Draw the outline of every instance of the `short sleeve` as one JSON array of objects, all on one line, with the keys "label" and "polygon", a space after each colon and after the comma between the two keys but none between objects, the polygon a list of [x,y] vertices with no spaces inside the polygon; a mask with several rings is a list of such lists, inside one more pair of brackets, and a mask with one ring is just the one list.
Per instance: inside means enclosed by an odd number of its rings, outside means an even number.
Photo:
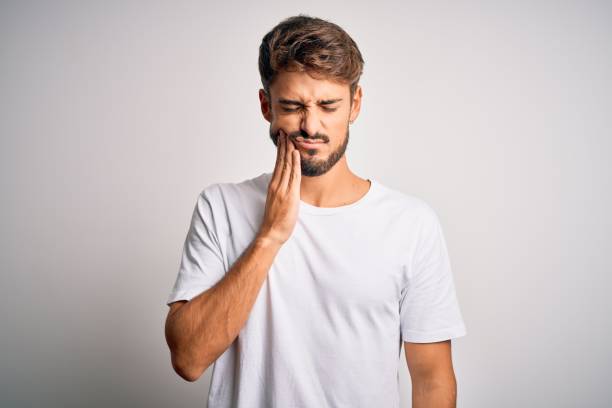
[{"label": "short sleeve", "polygon": [[432,208],[426,205],[422,220],[420,232],[406,286],[402,290],[400,305],[400,330],[403,341],[408,342],[421,343],[442,341],[466,335],[466,329],[456,295],[449,257],[444,235],[438,217]]},{"label": "short sleeve", "polygon": [[226,269],[215,228],[214,211],[214,196],[211,192],[213,185],[200,193],[193,211],[191,221],[184,244],[178,273],[173,287],[167,299],[167,305],[178,300],[189,300],[216,284],[225,274]]}]

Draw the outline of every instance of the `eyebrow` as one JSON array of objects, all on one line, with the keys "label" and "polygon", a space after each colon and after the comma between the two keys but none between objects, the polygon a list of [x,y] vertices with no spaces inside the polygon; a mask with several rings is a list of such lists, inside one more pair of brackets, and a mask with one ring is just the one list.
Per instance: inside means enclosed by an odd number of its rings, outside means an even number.
[{"label": "eyebrow", "polygon": [[[305,105],[301,102],[296,100],[292,100],[283,98],[279,98],[278,103],[286,105],[293,105],[302,106]],[[335,99],[319,100],[318,99],[317,104],[322,105],[330,105],[336,102],[342,101],[342,98],[337,98]]]}]

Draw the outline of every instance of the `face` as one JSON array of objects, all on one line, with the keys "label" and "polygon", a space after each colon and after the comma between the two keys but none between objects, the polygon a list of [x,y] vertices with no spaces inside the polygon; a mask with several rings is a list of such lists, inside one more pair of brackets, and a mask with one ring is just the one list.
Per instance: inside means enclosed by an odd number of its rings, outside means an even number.
[{"label": "face", "polygon": [[[278,74],[270,88],[270,101],[262,88],[259,93],[263,116],[270,122],[269,137],[277,147],[278,130],[284,130],[300,152],[302,176],[318,176],[324,174],[343,158],[349,139],[349,122],[354,121],[359,112],[361,97],[361,87],[358,86],[351,105],[349,85],[323,79],[316,79],[303,72],[291,72],[283,71]],[[315,144],[308,144],[307,141],[320,142]]]}]

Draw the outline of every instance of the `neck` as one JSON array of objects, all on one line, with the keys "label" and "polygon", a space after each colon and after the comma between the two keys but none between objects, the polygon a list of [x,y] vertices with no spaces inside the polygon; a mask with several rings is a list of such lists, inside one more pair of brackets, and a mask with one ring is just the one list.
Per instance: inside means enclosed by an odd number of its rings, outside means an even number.
[{"label": "neck", "polygon": [[320,176],[312,177],[302,175],[301,179],[300,194],[301,200],[309,204],[319,207],[336,207],[350,204],[360,199],[369,190],[370,182],[365,179],[359,177],[350,170],[345,155],[326,173]]}]

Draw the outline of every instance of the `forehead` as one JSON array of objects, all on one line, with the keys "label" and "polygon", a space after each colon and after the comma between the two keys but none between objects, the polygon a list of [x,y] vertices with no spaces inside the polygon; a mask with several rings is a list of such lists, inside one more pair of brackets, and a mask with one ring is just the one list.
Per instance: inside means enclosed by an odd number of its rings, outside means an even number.
[{"label": "forehead", "polygon": [[307,72],[296,72],[281,71],[277,75],[273,83],[270,87],[271,96],[275,99],[284,98],[301,101],[305,103],[315,102],[319,100],[324,100],[349,97],[349,85],[326,79],[318,79],[311,77]]}]

